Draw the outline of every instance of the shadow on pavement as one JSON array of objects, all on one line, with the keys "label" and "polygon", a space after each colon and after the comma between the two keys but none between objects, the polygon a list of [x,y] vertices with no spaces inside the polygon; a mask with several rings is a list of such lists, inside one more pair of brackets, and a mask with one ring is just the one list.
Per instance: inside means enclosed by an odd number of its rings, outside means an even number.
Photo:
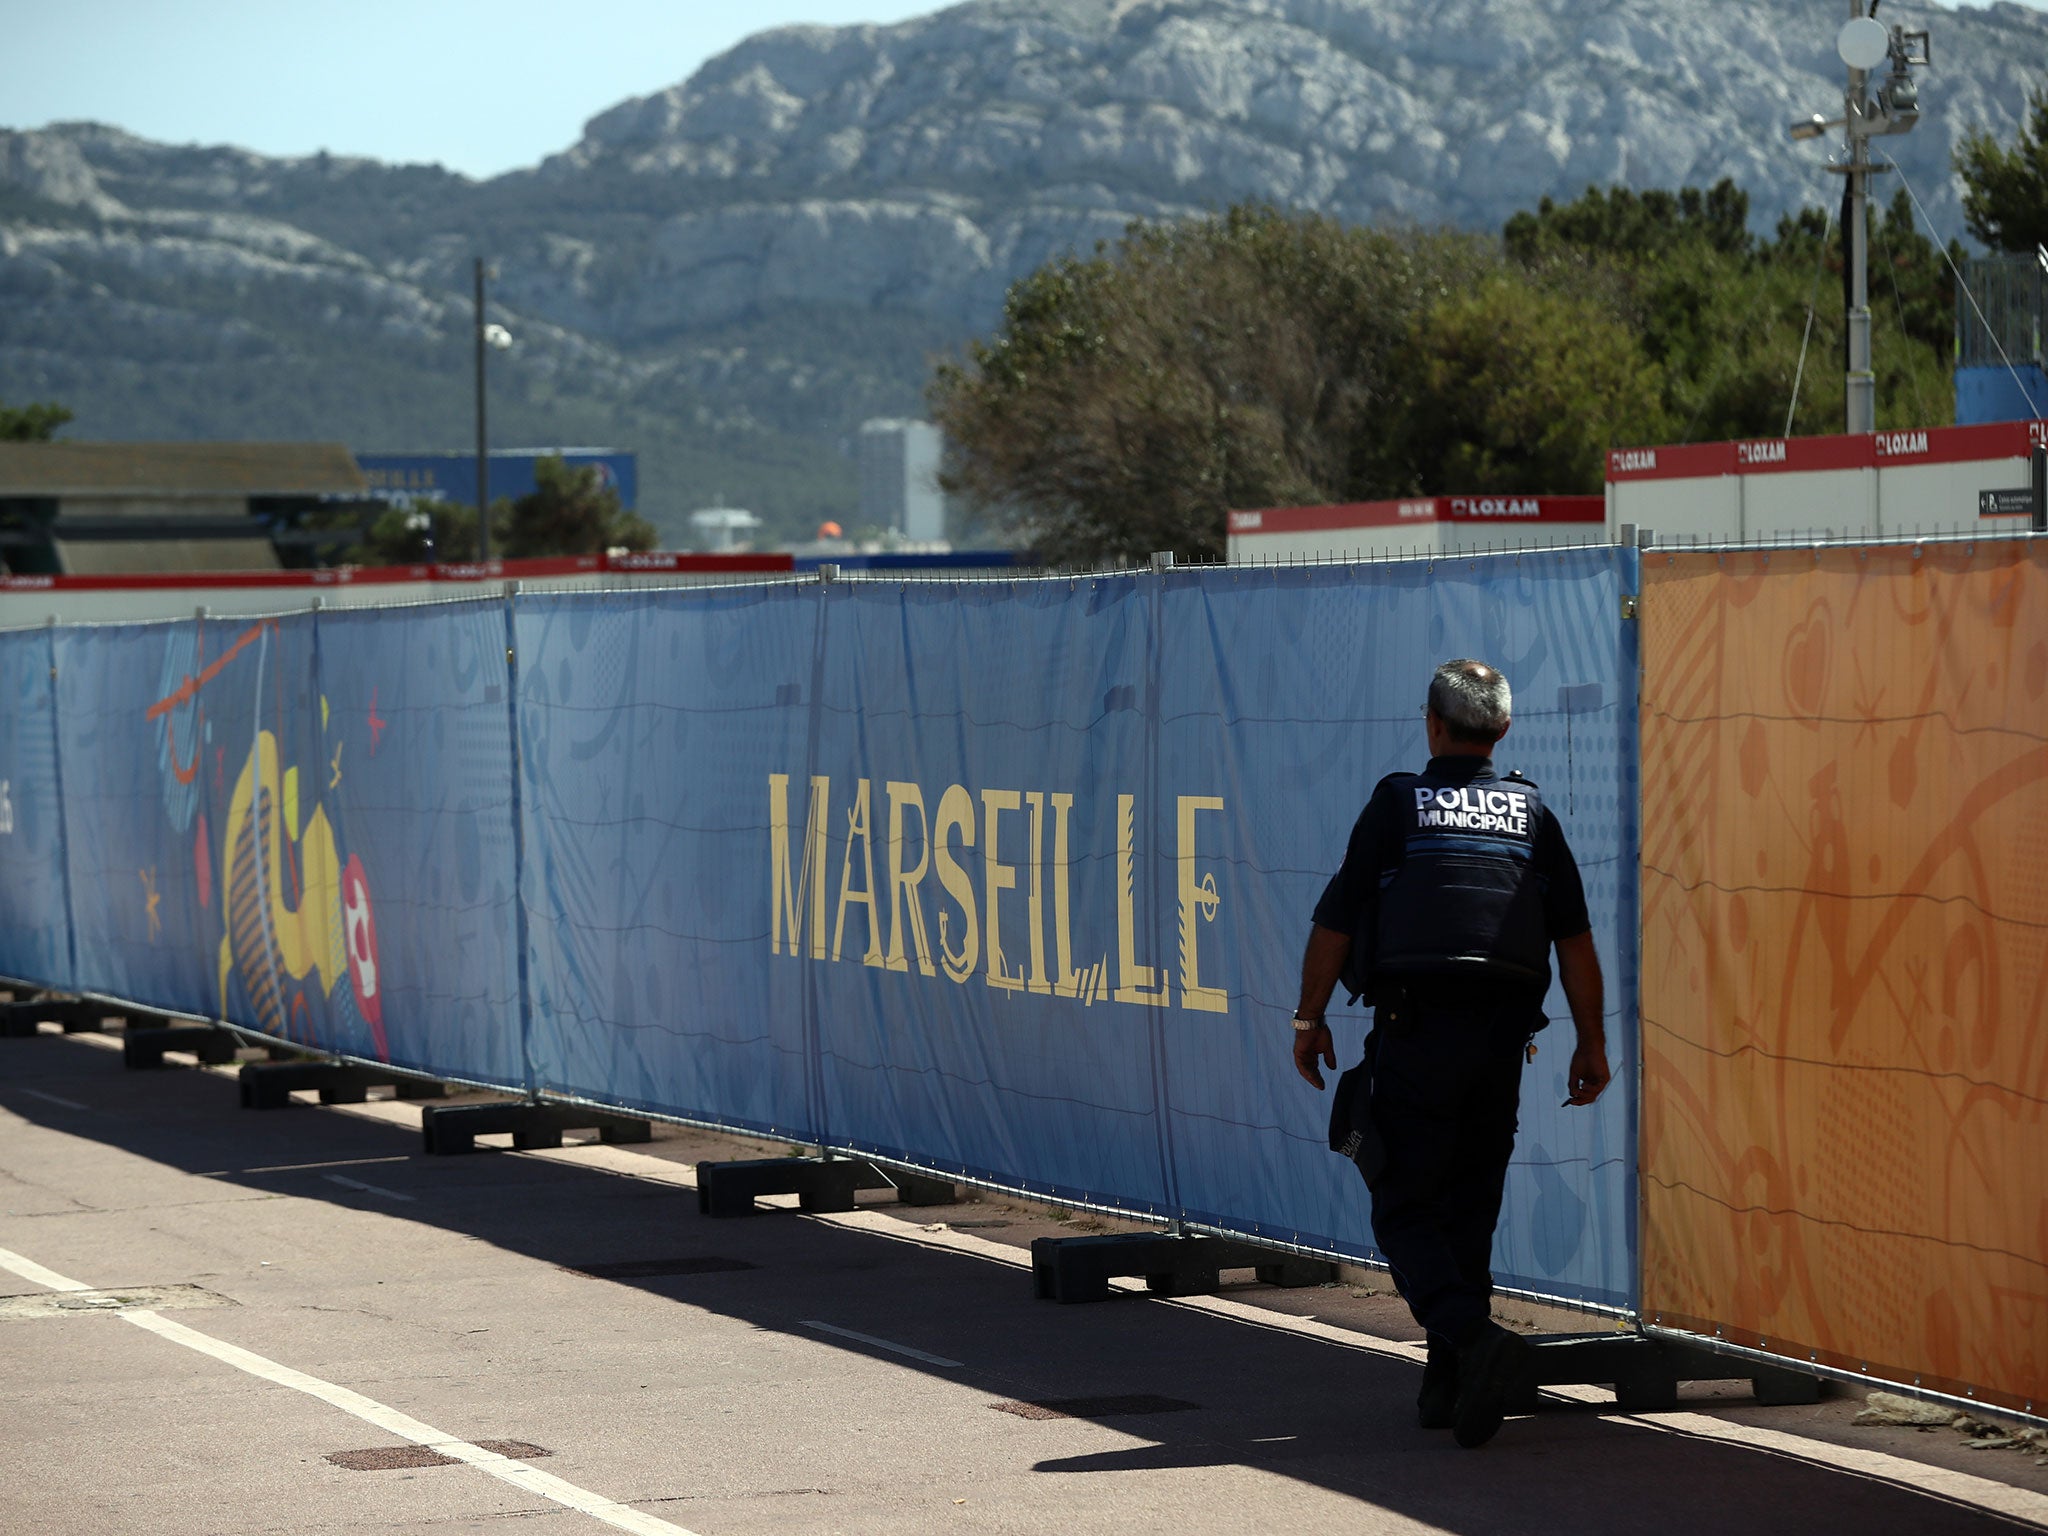
[{"label": "shadow on pavement", "polygon": [[[36,1124],[238,1187],[350,1207],[462,1234],[560,1269],[624,1266],[580,1283],[623,1286],[970,1387],[996,1403],[1147,1394],[1196,1405],[1183,1411],[1090,1416],[1147,1445],[1033,1462],[1037,1473],[1073,1475],[1246,1466],[1320,1486],[1430,1527],[1460,1533],[1568,1529],[1576,1536],[1632,1536],[1654,1525],[1733,1536],[1793,1526],[1919,1536],[1982,1529],[1992,1516],[1882,1481],[1664,1432],[1585,1410],[1555,1409],[1510,1421],[1493,1445],[1468,1453],[1413,1420],[1419,1367],[1337,1344],[1127,1294],[1100,1304],[1064,1306],[1034,1301],[1028,1269],[894,1241],[781,1212],[718,1221],[698,1215],[693,1191],[496,1151],[428,1159],[416,1131],[308,1108],[244,1112],[233,1079],[187,1070],[124,1072],[119,1054],[46,1036],[0,1042],[0,1107]],[[958,1370],[895,1356],[805,1324],[820,1320],[962,1363]],[[329,1181],[338,1170],[414,1198],[403,1205]],[[184,1275],[84,1276],[93,1284],[171,1283]],[[90,1107],[69,1109],[24,1088]]]}]

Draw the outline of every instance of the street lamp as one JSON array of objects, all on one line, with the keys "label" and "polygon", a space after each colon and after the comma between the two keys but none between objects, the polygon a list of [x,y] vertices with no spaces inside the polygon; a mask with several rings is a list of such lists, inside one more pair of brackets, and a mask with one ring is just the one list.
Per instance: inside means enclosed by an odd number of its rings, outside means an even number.
[{"label": "street lamp", "polygon": [[[1845,128],[1850,153],[1845,164],[1829,164],[1829,173],[1847,176],[1843,226],[1848,259],[1849,291],[1846,304],[1846,429],[1850,434],[1875,431],[1875,382],[1872,368],[1868,293],[1867,208],[1869,175],[1892,168],[1869,160],[1870,138],[1908,132],[1918,123],[1918,94],[1909,67],[1930,65],[1929,33],[1881,24],[1874,18],[1879,0],[1850,0],[1850,19],[1837,35],[1837,53],[1848,70],[1844,117],[1830,121],[1817,114],[1789,125],[1789,136],[1795,140],[1817,139],[1833,128]],[[1869,91],[1870,73],[1889,60],[1891,70],[1873,98]]]},{"label": "street lamp", "polygon": [[490,271],[481,257],[474,261],[474,294],[476,441],[476,469],[479,557],[483,562],[490,559],[488,452],[487,445],[486,350],[504,351],[512,345],[512,334],[503,326],[485,321],[485,283]]}]

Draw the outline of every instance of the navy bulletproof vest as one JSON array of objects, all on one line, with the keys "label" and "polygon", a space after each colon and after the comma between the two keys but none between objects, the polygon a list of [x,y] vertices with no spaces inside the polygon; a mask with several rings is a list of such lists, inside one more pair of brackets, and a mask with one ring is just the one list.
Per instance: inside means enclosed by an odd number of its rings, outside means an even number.
[{"label": "navy bulletproof vest", "polygon": [[1402,778],[1395,791],[1400,863],[1380,873],[1375,969],[1382,976],[1481,976],[1548,987],[1549,940],[1543,907],[1543,880],[1535,865],[1535,840],[1543,809],[1535,784],[1516,776],[1449,777],[1429,772]]}]

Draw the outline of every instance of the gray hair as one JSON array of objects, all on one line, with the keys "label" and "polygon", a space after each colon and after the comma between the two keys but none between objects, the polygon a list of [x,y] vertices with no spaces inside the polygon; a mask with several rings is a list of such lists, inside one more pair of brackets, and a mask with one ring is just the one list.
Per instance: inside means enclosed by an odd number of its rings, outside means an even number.
[{"label": "gray hair", "polygon": [[1428,708],[1441,720],[1455,741],[1491,745],[1508,729],[1511,713],[1511,692],[1507,680],[1497,669],[1474,659],[1453,659],[1435,669],[1428,691]]}]

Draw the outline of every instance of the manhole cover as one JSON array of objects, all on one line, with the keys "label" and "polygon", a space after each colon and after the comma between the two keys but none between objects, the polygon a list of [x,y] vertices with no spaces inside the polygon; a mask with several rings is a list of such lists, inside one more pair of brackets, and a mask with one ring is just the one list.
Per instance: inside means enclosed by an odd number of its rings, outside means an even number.
[{"label": "manhole cover", "polygon": [[133,1310],[166,1310],[223,1307],[237,1305],[231,1299],[193,1284],[125,1287],[73,1292],[43,1292],[27,1295],[0,1297],[0,1321],[22,1320],[88,1313]]},{"label": "manhole cover", "polygon": [[324,1458],[331,1463],[349,1470],[368,1471],[424,1468],[456,1464],[456,1459],[417,1445],[406,1445],[333,1452]]},{"label": "manhole cover", "polygon": [[1125,1395],[1022,1401],[998,1401],[989,1406],[1025,1419],[1090,1418],[1147,1415],[1198,1409],[1200,1404],[1152,1394],[1129,1394]]},{"label": "manhole cover", "polygon": [[697,1256],[661,1258],[561,1266],[567,1271],[594,1278],[620,1280],[682,1276],[751,1270],[758,1267],[748,1262],[725,1257]]},{"label": "manhole cover", "polygon": [[[416,1444],[333,1452],[323,1459],[348,1470],[367,1471],[414,1469],[457,1464],[457,1459]],[[487,1439],[474,1442],[478,1448],[509,1458],[523,1461],[550,1456],[551,1451],[524,1441]]]}]

